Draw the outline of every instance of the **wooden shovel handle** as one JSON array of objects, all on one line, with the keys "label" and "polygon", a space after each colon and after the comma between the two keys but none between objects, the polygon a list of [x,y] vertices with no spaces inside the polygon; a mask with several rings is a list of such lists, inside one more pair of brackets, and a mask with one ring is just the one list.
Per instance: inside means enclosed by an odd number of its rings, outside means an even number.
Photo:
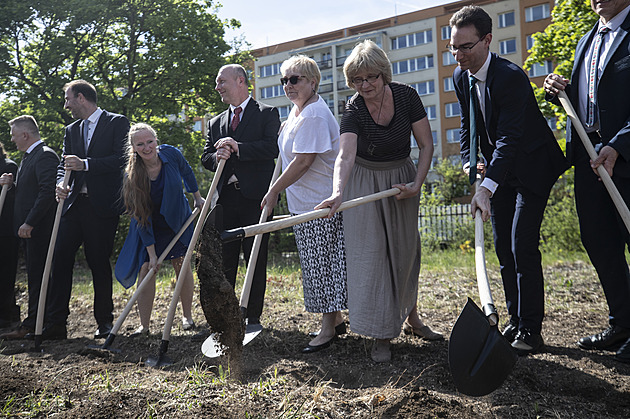
[{"label": "wooden shovel handle", "polygon": [[[560,91],[558,95],[559,100],[572,122],[573,126],[577,132],[591,160],[595,160],[598,156],[582,124],[565,91]],[[630,233],[630,212],[626,204],[608,173],[602,165],[597,168],[597,172],[609,194],[627,229]]]},{"label": "wooden shovel handle", "polygon": [[9,186],[10,185],[6,184],[2,186],[2,189],[0,193],[0,214],[1,216],[2,212],[4,204],[9,187]]},{"label": "wooden shovel handle", "polygon": [[[477,208],[475,216],[475,261],[477,282],[479,294],[483,312],[487,317],[491,326],[498,324],[498,316],[495,309],[486,268],[484,238],[484,224],[482,218],[482,212]],[[481,181],[477,180],[477,189]]]}]

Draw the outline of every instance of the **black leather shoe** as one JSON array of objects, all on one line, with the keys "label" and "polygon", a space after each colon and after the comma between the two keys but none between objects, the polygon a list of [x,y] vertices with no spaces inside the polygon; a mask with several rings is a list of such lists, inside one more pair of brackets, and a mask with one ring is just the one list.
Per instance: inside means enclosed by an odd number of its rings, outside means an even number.
[{"label": "black leather shoe", "polygon": [[260,323],[260,321],[258,317],[249,317],[251,318],[247,318],[247,324],[255,325],[259,325]]},{"label": "black leather shoe", "polygon": [[[60,323],[58,324],[49,324],[44,327],[42,331],[42,340],[63,340],[67,339],[67,332],[66,325]],[[33,340],[35,336],[35,332],[29,333],[25,336],[25,339]]]},{"label": "black leather shoe", "polygon": [[100,324],[94,334],[94,339],[102,339],[107,337],[110,333],[113,327],[112,323],[111,322],[107,322],[107,323]]},{"label": "black leather shoe", "polygon": [[503,331],[502,334],[508,342],[512,343],[515,339],[518,332],[518,324],[514,324],[511,320],[506,326]]},{"label": "black leather shoe", "polygon": [[586,337],[581,338],[577,343],[580,348],[590,350],[602,350],[617,351],[630,337],[630,330],[616,325],[610,325],[607,329],[602,332]]},{"label": "black leather shoe", "polygon": [[[345,321],[335,326],[335,334],[338,336],[343,335],[347,333],[347,329]],[[318,336],[321,330],[319,331],[315,332],[311,332],[310,331],[309,336],[314,338]]]},{"label": "black leather shoe", "polygon": [[194,342],[205,342],[205,341],[210,335],[210,330],[208,329],[204,329],[195,334],[191,337],[191,341]]},{"label": "black leather shoe", "polygon": [[542,337],[540,333],[536,333],[526,328],[523,328],[518,331],[512,344],[512,346],[516,351],[518,356],[523,356],[536,353],[544,346],[544,342]]},{"label": "black leather shoe", "polygon": [[317,352],[324,349],[328,348],[336,338],[336,335],[324,343],[319,345],[308,345],[302,349],[302,353],[307,353],[305,354]]},{"label": "black leather shoe", "polygon": [[630,363],[630,339],[628,339],[621,347],[616,353],[615,358],[620,361],[626,363]]}]

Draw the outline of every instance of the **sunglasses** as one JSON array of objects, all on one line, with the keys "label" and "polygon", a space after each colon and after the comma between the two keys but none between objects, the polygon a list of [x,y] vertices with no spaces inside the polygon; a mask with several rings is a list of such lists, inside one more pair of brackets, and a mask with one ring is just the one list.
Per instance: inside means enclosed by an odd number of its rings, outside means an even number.
[{"label": "sunglasses", "polygon": [[280,81],[283,86],[288,84],[289,83],[293,84],[291,85],[295,85],[297,84],[299,79],[304,78],[306,77],[304,76],[299,76],[293,75],[295,76],[280,78]]}]

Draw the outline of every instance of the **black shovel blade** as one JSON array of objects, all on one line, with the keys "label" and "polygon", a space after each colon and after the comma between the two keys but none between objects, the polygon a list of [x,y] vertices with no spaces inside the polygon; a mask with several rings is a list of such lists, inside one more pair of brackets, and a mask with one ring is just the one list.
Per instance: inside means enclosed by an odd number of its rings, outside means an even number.
[{"label": "black shovel blade", "polygon": [[489,394],[500,386],[511,372],[516,362],[517,356],[510,344],[499,331],[496,325],[491,327],[486,317],[476,304],[469,297],[467,302],[452,330],[449,343],[449,364],[452,377],[459,392],[471,396],[481,396]]}]

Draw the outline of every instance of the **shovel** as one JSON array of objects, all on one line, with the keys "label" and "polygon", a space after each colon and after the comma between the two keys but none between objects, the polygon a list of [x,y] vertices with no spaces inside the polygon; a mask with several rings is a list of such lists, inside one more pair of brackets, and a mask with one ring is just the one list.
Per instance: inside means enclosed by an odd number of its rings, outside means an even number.
[{"label": "shovel", "polygon": [[[114,350],[110,348],[117,334],[140,294],[155,272],[155,268],[151,268],[133,294],[118,319],[113,328],[110,332],[102,346],[88,346],[88,348],[110,350],[114,352],[119,352],[119,350]],[[157,261],[157,265],[160,265],[185,231],[199,213],[199,209],[196,207],[192,213],[181,228],[162,253]]]},{"label": "shovel", "polygon": [[[516,362],[517,356],[510,344],[503,336],[498,329],[499,318],[493,302],[486,269],[485,260],[483,219],[478,208],[475,218],[475,252],[476,272],[478,288],[483,311],[469,298],[465,306],[453,327],[449,342],[449,351],[448,356],[450,370],[457,389],[462,393],[471,396],[482,396],[490,393],[499,387],[511,372]],[[477,188],[481,182],[477,180]]]},{"label": "shovel", "polygon": [[[597,168],[597,172],[609,194],[627,229],[630,233],[630,212],[626,204],[608,173],[602,165]],[[588,136],[571,103],[565,91],[560,91],[558,97],[567,114],[570,118],[591,160],[596,160],[598,156]]]},{"label": "shovel", "polygon": [[[37,312],[33,351],[39,352],[42,340],[42,334],[45,310],[47,292],[53,256],[61,217],[65,199],[59,199],[57,207],[52,231],[42,278]],[[71,170],[66,170],[64,176],[62,185],[63,189],[67,188],[69,181]]]},{"label": "shovel", "polygon": [[9,186],[10,185],[6,184],[2,186],[2,190],[0,193],[0,215],[2,212],[3,208],[6,197],[9,187]]},{"label": "shovel", "polygon": [[182,267],[178,276],[163,331],[162,339],[157,356],[148,358],[145,363],[150,366],[157,367],[170,365],[173,363],[166,354],[169,343],[171,330],[179,297],[183,283],[182,277],[185,272],[186,268],[190,266],[195,247],[204,225],[205,219],[210,209],[212,197],[217,188],[226,160],[220,159],[204,204],[197,222],[183,262]]},{"label": "shovel", "polygon": [[[244,319],[246,314],[254,273],[258,255],[263,236],[261,235],[256,235],[254,240],[249,259],[244,282],[241,293],[240,302],[241,313]],[[216,333],[212,333],[202,344],[202,352],[206,357],[213,358],[220,356],[224,353]],[[252,341],[262,330],[261,324],[248,324],[245,331],[245,335],[243,341],[243,346]],[[273,185],[279,176],[282,164],[280,156],[278,156],[275,168],[270,182],[269,189]],[[259,223],[263,223],[268,217],[268,208],[266,205],[262,210]]]}]

